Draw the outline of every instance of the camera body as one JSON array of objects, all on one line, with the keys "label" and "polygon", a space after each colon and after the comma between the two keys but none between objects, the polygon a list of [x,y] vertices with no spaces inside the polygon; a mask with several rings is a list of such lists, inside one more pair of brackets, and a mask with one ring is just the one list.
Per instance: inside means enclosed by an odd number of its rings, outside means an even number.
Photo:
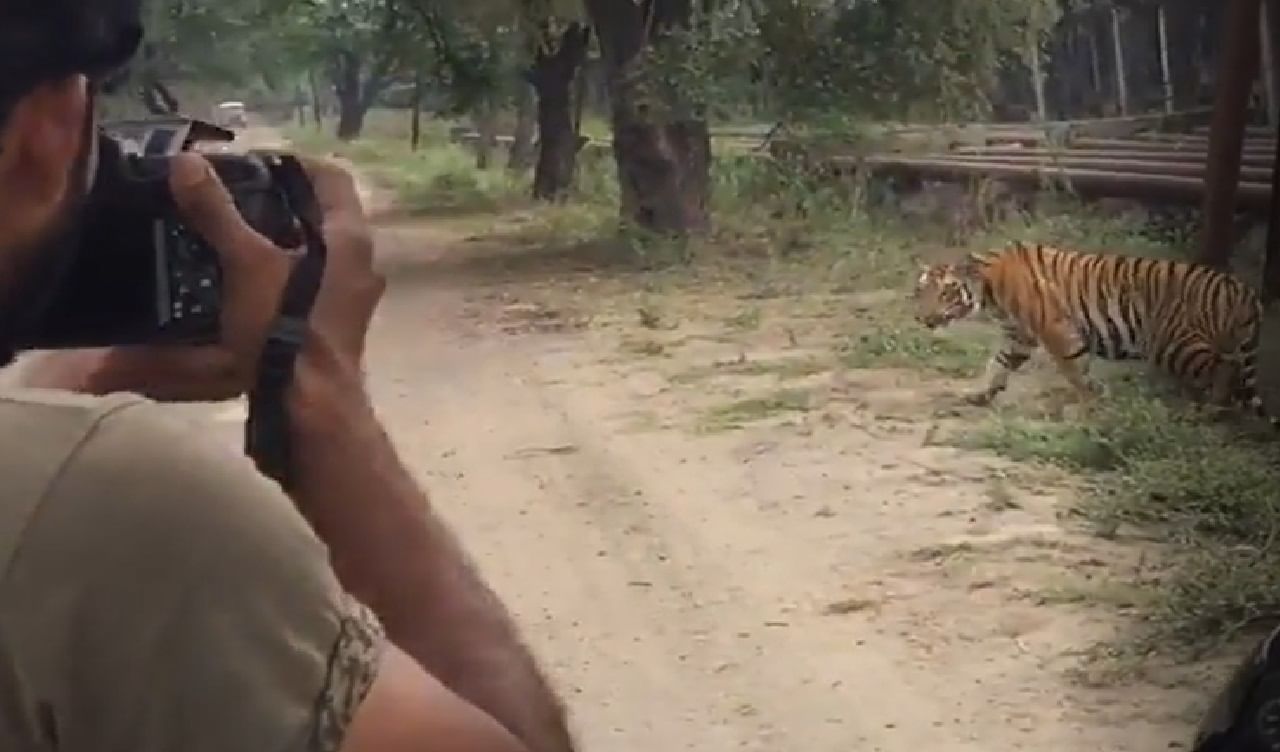
[{"label": "camera body", "polygon": [[[219,339],[223,297],[222,272],[217,251],[181,221],[169,187],[169,166],[172,156],[202,141],[232,141],[234,133],[191,117],[104,122],[98,132],[98,168],[83,210],[83,230],[52,299],[36,327],[14,344],[20,349],[53,349],[153,344],[211,344]],[[298,219],[268,166],[270,152],[205,154],[249,225],[283,249],[298,248],[302,241]]]}]

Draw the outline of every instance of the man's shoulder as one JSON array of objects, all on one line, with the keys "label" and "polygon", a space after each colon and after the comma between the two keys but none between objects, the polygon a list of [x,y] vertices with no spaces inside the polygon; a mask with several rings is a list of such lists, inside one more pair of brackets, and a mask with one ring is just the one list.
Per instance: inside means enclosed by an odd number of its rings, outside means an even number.
[{"label": "man's shoulder", "polygon": [[139,476],[137,469],[159,460],[157,452],[173,457],[176,452],[201,452],[194,444],[201,443],[190,426],[185,426],[156,403],[143,397],[129,394],[98,396],[43,389],[0,388],[0,471],[12,496],[14,479],[25,479],[23,491],[43,496],[57,480],[79,465],[91,464],[102,465],[125,479]]},{"label": "man's shoulder", "polygon": [[[128,394],[101,396],[88,395],[56,390],[4,387],[0,392],[0,441],[28,445],[34,442],[44,449],[52,449],[54,445],[70,443],[72,448],[92,432],[97,425],[109,416],[147,402],[146,398]],[[0,455],[0,463],[9,458],[7,452]]]},{"label": "man's shoulder", "polygon": [[141,398],[129,396],[95,397],[45,390],[6,388],[0,391],[0,476],[5,477],[5,493],[0,502],[0,562],[16,545],[20,534],[71,459],[104,420],[141,402]]},{"label": "man's shoulder", "polygon": [[126,528],[119,533],[140,545],[187,545],[214,527],[244,530],[258,525],[284,533],[280,526],[310,534],[280,489],[259,474],[246,457],[208,436],[200,424],[177,416],[157,403],[137,396],[94,397],[37,390],[0,390],[0,472],[5,477],[6,493],[0,499],[0,565],[34,537],[75,538],[75,531],[114,521]]}]

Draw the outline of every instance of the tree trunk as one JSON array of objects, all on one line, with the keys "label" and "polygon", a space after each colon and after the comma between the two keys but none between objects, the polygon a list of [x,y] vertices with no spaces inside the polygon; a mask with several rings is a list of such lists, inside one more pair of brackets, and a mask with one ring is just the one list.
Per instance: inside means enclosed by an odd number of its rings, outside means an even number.
[{"label": "tree trunk", "polygon": [[1203,18],[1203,4],[1198,0],[1176,0],[1164,6],[1167,25],[1170,60],[1170,78],[1175,109],[1186,109],[1196,106],[1200,100],[1200,31]]},{"label": "tree trunk", "polygon": [[368,111],[388,81],[378,72],[379,65],[371,65],[372,71],[366,79],[363,75],[363,63],[355,53],[345,50],[335,55],[333,75],[334,90],[338,100],[339,116],[336,134],[340,140],[351,141],[361,136]]},{"label": "tree trunk", "polygon": [[1266,107],[1268,125],[1274,128],[1280,127],[1280,91],[1277,87],[1275,50],[1270,30],[1271,26],[1271,3],[1267,0],[1263,0],[1260,9],[1260,66],[1262,74],[1263,90]]},{"label": "tree trunk", "polygon": [[1045,79],[1042,68],[1042,53],[1039,32],[1033,29],[1028,29],[1028,47],[1027,52],[1030,68],[1033,93],[1036,107],[1036,119],[1040,122],[1048,121],[1048,111],[1045,88]]},{"label": "tree trunk", "polygon": [[319,129],[323,127],[323,106],[320,89],[314,70],[308,70],[308,83],[311,95],[312,113],[315,127]]},{"label": "tree trunk", "polygon": [[473,123],[478,133],[478,138],[476,144],[476,168],[480,170],[488,169],[491,163],[493,150],[496,143],[497,129],[497,114],[491,102],[485,101],[478,104],[472,115]]},{"label": "tree trunk", "polygon": [[[1270,305],[1280,298],[1280,127],[1273,123],[1272,128],[1276,138],[1276,156],[1272,164],[1270,206],[1265,246],[1265,255],[1263,277],[1261,288],[1263,300]],[[1280,45],[1280,3],[1275,0],[1263,0],[1263,8],[1267,22],[1262,27],[1274,50]]]},{"label": "tree trunk", "polygon": [[1090,23],[1087,34],[1089,49],[1089,58],[1091,81],[1092,85],[1090,89],[1090,105],[1089,109],[1092,114],[1101,114],[1104,108],[1103,104],[1104,98],[1103,92],[1106,85],[1103,74],[1101,55],[1097,33],[1096,24]]},{"label": "tree trunk", "polygon": [[1113,54],[1116,91],[1116,103],[1119,115],[1123,116],[1128,114],[1129,110],[1128,91],[1126,65],[1122,40],[1122,28],[1120,10],[1113,5],[1110,9],[1110,21],[1113,46]]},{"label": "tree trunk", "polygon": [[363,130],[366,112],[359,97],[351,97],[340,92],[338,96],[339,116],[336,132],[337,138],[343,141],[351,141],[359,138]]},{"label": "tree trunk", "polygon": [[416,151],[420,145],[421,133],[421,115],[424,86],[424,74],[420,67],[415,70],[414,85],[412,99],[412,108],[410,128],[410,142],[411,150]]},{"label": "tree trunk", "polygon": [[522,76],[518,86],[516,105],[516,120],[511,147],[508,156],[508,169],[514,172],[523,172],[531,166],[533,161],[534,137],[536,112],[532,88]]},{"label": "tree trunk", "polygon": [[1221,29],[1222,43],[1219,48],[1218,75],[1215,82],[1216,94],[1209,138],[1203,209],[1204,224],[1197,262],[1218,268],[1228,268],[1233,249],[1232,232],[1235,197],[1237,192],[1249,96],[1258,73],[1260,50],[1259,26],[1261,0],[1229,0],[1228,15]]},{"label": "tree trunk", "polygon": [[1167,114],[1172,114],[1175,108],[1174,101],[1174,89],[1169,58],[1169,48],[1167,20],[1167,12],[1164,5],[1158,5],[1156,9],[1159,52],[1164,109]]},{"label": "tree trunk", "polygon": [[710,139],[705,117],[700,113],[690,112],[670,93],[659,102],[645,102],[638,72],[638,59],[647,45],[659,45],[670,30],[689,25],[693,8],[688,0],[586,0],[586,7],[598,35],[607,76],[613,131],[613,149],[618,171],[622,217],[655,232],[678,235],[709,230],[709,193]]},{"label": "tree trunk", "polygon": [[534,64],[528,72],[528,78],[537,93],[538,157],[533,184],[533,198],[550,201],[564,200],[572,186],[578,153],[581,143],[574,129],[572,88],[578,70],[585,57],[591,29],[574,22],[564,31],[554,52],[549,54],[542,48],[536,53]]},{"label": "tree trunk", "polygon": [[576,75],[574,87],[574,100],[573,129],[576,137],[581,137],[582,129],[582,122],[587,99],[590,93],[589,82],[590,73],[584,56],[583,64],[579,69]]}]

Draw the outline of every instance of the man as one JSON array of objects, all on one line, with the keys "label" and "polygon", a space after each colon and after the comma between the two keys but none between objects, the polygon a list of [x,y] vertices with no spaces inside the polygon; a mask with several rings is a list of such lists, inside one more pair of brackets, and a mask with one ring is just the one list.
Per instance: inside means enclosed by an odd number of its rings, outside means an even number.
[{"label": "man", "polygon": [[[52,353],[34,362],[26,388],[0,392],[0,749],[116,752],[273,751],[340,752],[571,752],[563,713],[498,600],[469,566],[464,554],[396,456],[361,383],[365,333],[384,284],[372,270],[370,235],[349,176],[333,167],[307,162],[323,209],[330,261],[288,401],[298,480],[291,499],[256,471],[250,461],[168,418],[160,407],[130,392],[162,400],[214,400],[243,394],[288,271],[286,256],[242,222],[226,191],[201,158],[186,154],[174,163],[172,189],[183,219],[220,252],[226,276],[224,342],[216,347]],[[0,350],[21,329],[49,279],[94,169],[92,96],[85,73],[97,75],[110,45],[94,47],[119,19],[102,10],[120,0],[0,0]],[[128,18],[122,46],[126,58],[136,46],[136,23]]]}]

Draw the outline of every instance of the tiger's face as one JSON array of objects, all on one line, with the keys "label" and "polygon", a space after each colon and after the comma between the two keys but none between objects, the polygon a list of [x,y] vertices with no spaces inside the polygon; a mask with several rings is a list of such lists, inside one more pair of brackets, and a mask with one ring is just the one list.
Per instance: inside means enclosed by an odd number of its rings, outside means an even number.
[{"label": "tiger's face", "polygon": [[921,324],[930,329],[942,327],[971,314],[977,309],[977,301],[969,283],[952,264],[938,264],[922,268],[916,280],[914,294],[916,309],[915,318]]}]

